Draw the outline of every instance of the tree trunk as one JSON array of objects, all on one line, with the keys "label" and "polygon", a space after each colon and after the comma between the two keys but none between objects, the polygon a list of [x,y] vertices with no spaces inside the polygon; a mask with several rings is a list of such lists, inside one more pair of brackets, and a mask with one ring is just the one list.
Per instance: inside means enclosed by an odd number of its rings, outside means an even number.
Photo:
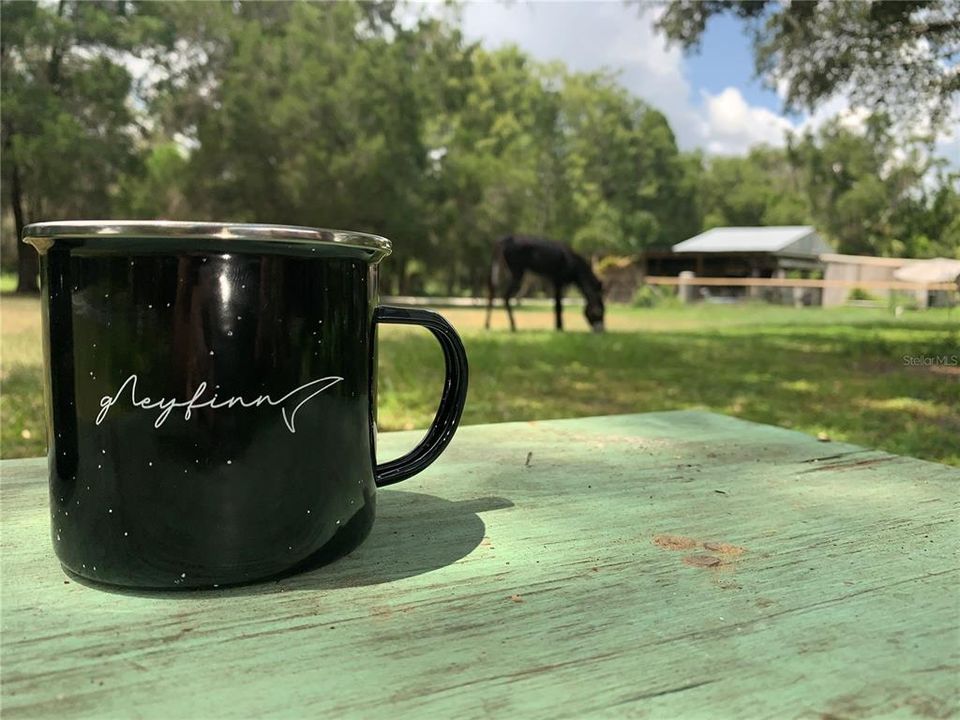
[{"label": "tree trunk", "polygon": [[407,286],[408,282],[407,273],[407,264],[406,259],[400,259],[399,257],[395,263],[397,282],[397,295],[402,296],[407,295]]},{"label": "tree trunk", "polygon": [[456,263],[451,261],[447,269],[446,286],[446,292],[448,297],[451,297],[455,295],[457,274],[457,270]]},{"label": "tree trunk", "polygon": [[22,196],[18,166],[15,160],[12,165],[10,188],[10,199],[15,219],[17,239],[18,263],[18,275],[17,294],[34,294],[39,292],[38,278],[39,268],[39,258],[35,248],[20,241],[22,230],[25,224],[23,213]]},{"label": "tree trunk", "polygon": [[[22,230],[26,223],[24,215],[22,189],[18,162],[15,158],[11,163],[10,177],[9,181],[10,193],[9,199],[15,221],[16,234],[17,238],[18,276],[17,293],[30,294],[39,292],[38,280],[39,264],[39,258],[33,247],[20,242]],[[12,139],[14,135],[14,128],[7,124],[4,150],[7,154],[12,153]]]}]

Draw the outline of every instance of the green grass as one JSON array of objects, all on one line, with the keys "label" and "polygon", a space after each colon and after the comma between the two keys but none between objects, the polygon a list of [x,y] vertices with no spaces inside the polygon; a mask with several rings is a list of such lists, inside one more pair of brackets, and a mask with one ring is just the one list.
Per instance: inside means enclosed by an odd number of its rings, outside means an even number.
[{"label": "green grass", "polygon": [[[589,334],[577,308],[567,310],[569,333],[551,332],[552,314],[546,310],[522,309],[517,314],[519,334],[504,332],[506,321],[498,309],[493,332],[482,331],[483,312],[475,309],[442,310],[463,334],[471,364],[471,385],[464,420],[467,424],[687,408],[702,408],[890,451],[960,466],[960,366],[908,366],[904,357],[960,356],[960,311],[930,311],[894,317],[886,311],[858,308],[830,310],[753,306],[697,306],[688,308],[610,309],[607,334]],[[36,300],[5,297],[0,312],[2,457],[38,456],[44,452],[39,330]],[[436,343],[424,330],[394,326],[381,329],[380,430],[420,428],[428,424],[437,406],[443,361]]]}]

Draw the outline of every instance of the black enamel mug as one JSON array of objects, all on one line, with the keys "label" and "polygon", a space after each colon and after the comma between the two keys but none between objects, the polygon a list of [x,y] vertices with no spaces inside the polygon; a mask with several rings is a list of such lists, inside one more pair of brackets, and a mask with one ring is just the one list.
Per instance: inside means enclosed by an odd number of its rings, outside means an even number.
[{"label": "black enamel mug", "polygon": [[[374,235],[284,226],[199,223],[87,221],[31,224],[22,236],[40,252],[53,543],[63,567],[78,576],[103,583],[142,588],[197,588],[249,582],[314,567],[355,549],[374,522],[376,488],[409,478],[434,461],[452,439],[464,406],[468,380],[465,350],[454,329],[438,314],[425,310],[381,306],[378,302],[378,264],[391,250],[390,242]],[[377,324],[421,324],[438,338],[446,360],[446,374],[437,416],[420,444],[407,455],[385,464],[376,464]]]}]

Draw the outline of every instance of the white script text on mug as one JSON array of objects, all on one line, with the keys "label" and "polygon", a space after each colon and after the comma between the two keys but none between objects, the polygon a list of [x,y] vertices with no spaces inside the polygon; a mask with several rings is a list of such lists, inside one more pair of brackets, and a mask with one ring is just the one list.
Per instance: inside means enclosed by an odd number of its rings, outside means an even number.
[{"label": "white script text on mug", "polygon": [[[329,376],[308,382],[275,399],[269,395],[261,395],[247,401],[241,395],[219,400],[216,394],[205,400],[201,399],[208,387],[205,381],[200,383],[192,397],[188,400],[181,401],[164,398],[155,401],[149,397],[137,398],[137,374],[131,374],[120,387],[115,395],[104,395],[100,401],[100,408],[95,425],[100,425],[106,418],[109,411],[121,398],[124,392],[128,387],[132,406],[145,410],[161,410],[153,426],[159,428],[167,420],[174,409],[184,409],[184,420],[190,420],[193,410],[204,408],[216,409],[240,407],[245,408],[259,407],[265,404],[273,407],[281,406],[281,412],[285,425],[291,433],[295,433],[294,419],[297,412],[306,402],[345,379],[338,376]],[[296,400],[299,396],[299,401],[288,411],[284,404]]]}]

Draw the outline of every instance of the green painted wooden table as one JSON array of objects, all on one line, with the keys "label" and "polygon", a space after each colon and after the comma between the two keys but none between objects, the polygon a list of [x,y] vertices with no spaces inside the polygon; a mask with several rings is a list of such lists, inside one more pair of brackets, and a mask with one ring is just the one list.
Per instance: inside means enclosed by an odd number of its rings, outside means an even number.
[{"label": "green painted wooden table", "polygon": [[[513,717],[517,718],[600,717],[947,717],[958,712],[960,596],[958,592],[958,470],[707,413],[675,412],[463,428],[444,458],[418,478],[382,492],[377,526],[362,548],[331,566],[283,581],[233,590],[158,595],[107,593],[65,579],[51,551],[43,460],[2,463],[2,717],[232,718],[247,717]],[[382,436],[382,456],[412,445],[415,433]]]}]

